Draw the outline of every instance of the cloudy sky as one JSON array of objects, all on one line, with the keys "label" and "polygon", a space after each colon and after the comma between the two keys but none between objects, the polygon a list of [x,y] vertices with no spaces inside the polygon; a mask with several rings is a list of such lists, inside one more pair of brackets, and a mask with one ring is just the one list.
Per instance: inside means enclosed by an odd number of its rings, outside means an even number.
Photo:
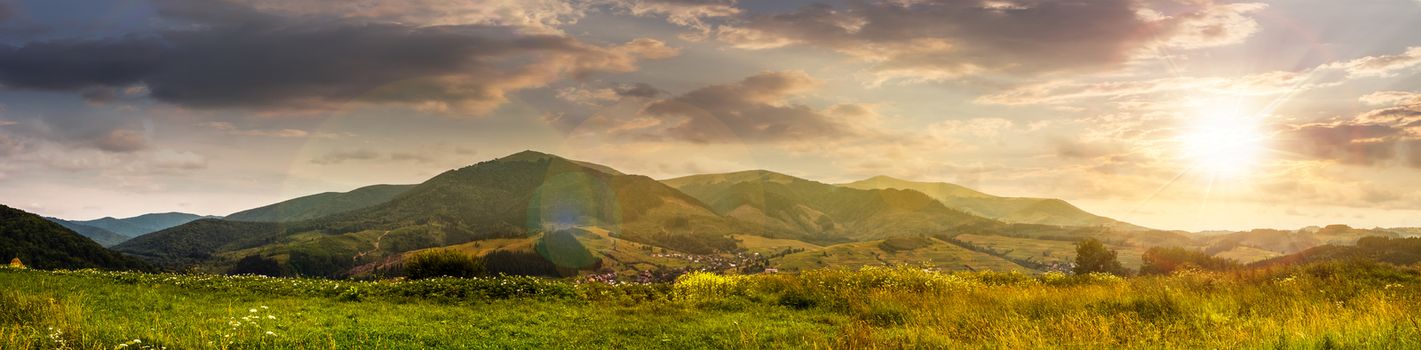
[{"label": "cloudy sky", "polygon": [[1203,0],[857,0],[841,1],[629,0],[348,0],[0,0],[0,203],[47,215],[76,219],[170,211],[221,215],[297,196],[379,183],[416,183],[449,169],[531,148],[660,178],[698,173],[767,169],[834,184],[881,174],[916,180],[953,182],[1000,195],[1062,198],[1096,213],[1151,227],[1194,230],[1345,224],[1356,226],[1421,226],[1421,11],[1420,0],[1305,0],[1238,2]]}]

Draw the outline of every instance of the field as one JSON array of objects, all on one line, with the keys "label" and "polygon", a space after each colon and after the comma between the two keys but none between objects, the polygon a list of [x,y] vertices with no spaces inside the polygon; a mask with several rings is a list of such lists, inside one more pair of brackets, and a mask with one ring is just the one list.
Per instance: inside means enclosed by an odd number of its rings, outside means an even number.
[{"label": "field", "polygon": [[938,273],[910,267],[872,267],[859,270],[811,270],[796,274],[726,275],[692,273],[671,284],[600,284],[522,277],[459,279],[356,281],[262,277],[0,269],[0,349],[216,348],[223,349],[332,348],[403,349],[428,348],[991,348],[1421,348],[1421,329],[1414,317],[1421,309],[1421,278],[1415,268],[1368,263],[1329,263],[1294,267],[1219,273],[1191,271],[1163,277],[972,272]]},{"label": "field", "polygon": [[[1012,259],[1035,262],[1042,264],[1065,264],[1075,260],[1076,241],[1032,239],[992,235],[961,234],[953,238],[957,240],[993,251]],[[1116,245],[1108,245],[1108,247],[1119,252],[1118,259],[1126,268],[1139,269],[1142,264],[1141,255],[1145,249],[1136,247]]]}]

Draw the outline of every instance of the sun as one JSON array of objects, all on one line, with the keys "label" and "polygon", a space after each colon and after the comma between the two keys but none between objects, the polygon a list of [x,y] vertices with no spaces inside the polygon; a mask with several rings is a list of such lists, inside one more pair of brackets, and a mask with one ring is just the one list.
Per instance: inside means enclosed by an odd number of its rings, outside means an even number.
[{"label": "sun", "polygon": [[1236,178],[1252,175],[1261,161],[1267,146],[1266,142],[1268,136],[1261,127],[1258,116],[1240,112],[1237,108],[1203,108],[1191,119],[1178,136],[1181,157],[1189,162],[1193,171],[1202,172],[1217,178]]}]

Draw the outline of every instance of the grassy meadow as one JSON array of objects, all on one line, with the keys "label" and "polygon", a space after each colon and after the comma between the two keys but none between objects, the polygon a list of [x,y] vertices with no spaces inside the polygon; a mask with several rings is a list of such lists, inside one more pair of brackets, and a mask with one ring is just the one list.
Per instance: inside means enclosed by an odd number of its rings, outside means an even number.
[{"label": "grassy meadow", "polygon": [[209,349],[350,348],[381,349],[464,348],[811,348],[888,349],[911,348],[1206,348],[1308,349],[1331,348],[1421,348],[1421,273],[1415,268],[1361,262],[1316,264],[1221,273],[1193,271],[1150,277],[982,272],[939,273],[912,267],[870,267],[857,270],[819,269],[793,274],[725,275],[692,272],[669,284],[609,284],[524,277],[365,281],[119,272],[0,269],[0,349]]}]

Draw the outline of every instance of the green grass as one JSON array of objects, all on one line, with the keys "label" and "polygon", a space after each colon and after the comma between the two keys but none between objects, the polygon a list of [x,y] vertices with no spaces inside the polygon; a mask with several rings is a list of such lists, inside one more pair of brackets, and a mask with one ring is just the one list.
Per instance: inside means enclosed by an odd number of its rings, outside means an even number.
[{"label": "green grass", "polygon": [[1421,326],[1413,318],[1421,308],[1421,278],[1415,268],[1363,263],[1333,263],[1229,273],[1185,272],[1169,276],[1124,278],[1111,276],[982,272],[937,273],[909,267],[811,270],[796,274],[742,275],[689,274],[672,284],[577,284],[568,281],[518,277],[405,281],[339,281],[312,279],[0,269],[0,349],[60,348],[111,349],[126,342],[130,347],[278,349],[291,348],[669,348],[1267,348],[1421,348]]}]

